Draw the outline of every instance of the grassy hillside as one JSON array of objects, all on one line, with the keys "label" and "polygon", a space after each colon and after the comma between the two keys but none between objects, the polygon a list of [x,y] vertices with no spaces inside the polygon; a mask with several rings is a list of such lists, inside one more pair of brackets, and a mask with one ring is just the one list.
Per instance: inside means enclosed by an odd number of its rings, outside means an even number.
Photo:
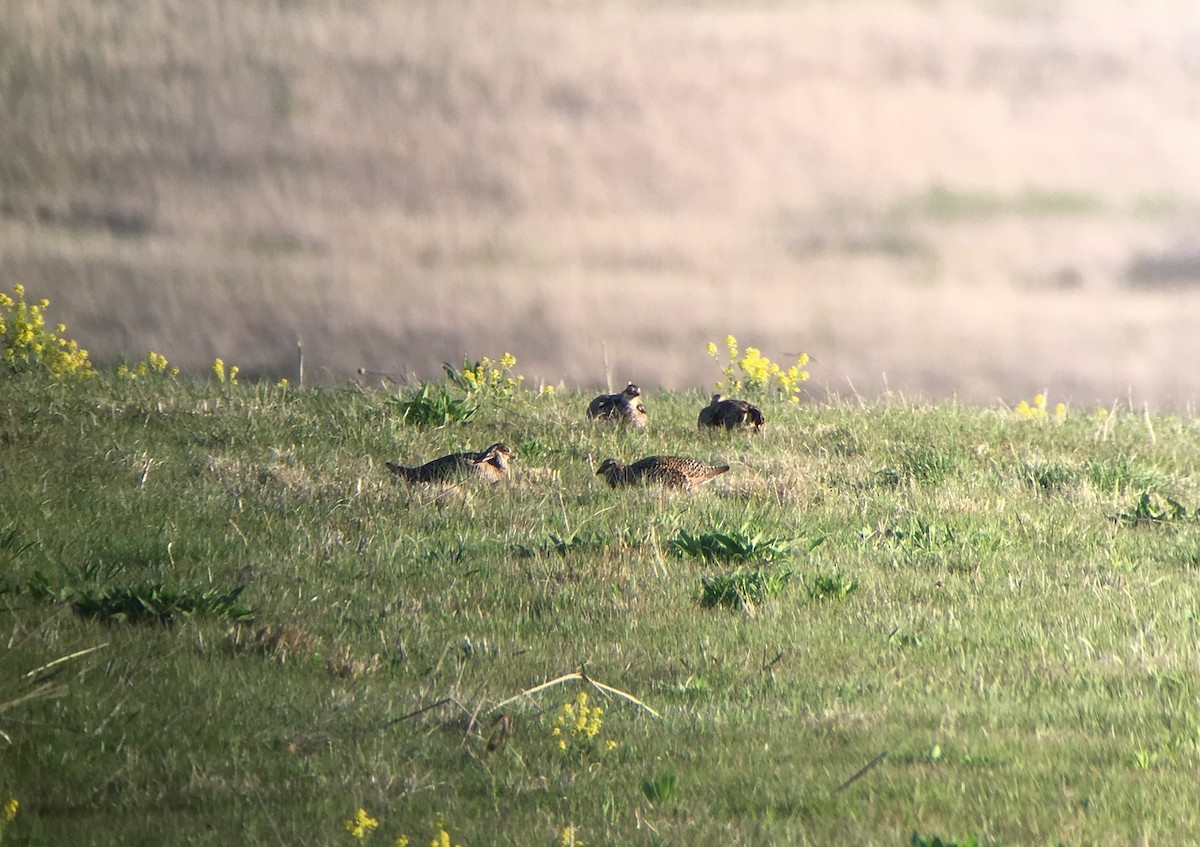
[{"label": "grassy hillside", "polygon": [[[697,433],[698,392],[649,395],[650,429],[633,433],[582,419],[588,395],[484,392],[470,421],[420,428],[402,419],[411,388],[316,390],[110,374],[60,383],[30,374],[0,380],[0,798],[21,804],[2,836],[9,844],[353,844],[429,843],[444,825],[452,844],[889,844],[978,839],[980,844],[1186,843],[1200,836],[1194,777],[1200,761],[1199,423],[1194,419],[1068,408],[1063,415],[906,402],[825,399],[763,404],[769,420],[763,435]],[[732,470],[694,493],[607,489],[592,472],[603,458],[675,453],[731,464]],[[414,487],[391,478],[384,461],[411,463],[503,439],[518,452],[509,484]],[[628,697],[574,677],[521,697],[523,691],[577,672]]]}]

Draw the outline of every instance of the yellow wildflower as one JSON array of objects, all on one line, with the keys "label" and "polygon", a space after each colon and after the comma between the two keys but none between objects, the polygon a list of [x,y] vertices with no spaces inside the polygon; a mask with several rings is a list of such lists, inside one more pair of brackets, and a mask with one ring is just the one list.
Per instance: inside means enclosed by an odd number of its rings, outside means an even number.
[{"label": "yellow wildflower", "polygon": [[10,798],[5,804],[2,812],[2,816],[5,823],[11,823],[15,818],[18,812],[20,804],[16,798]]},{"label": "yellow wildflower", "polygon": [[[439,827],[439,832],[437,837],[430,842],[430,847],[451,847],[451,842],[449,833],[443,827]],[[454,847],[463,847],[459,844]]]},{"label": "yellow wildflower", "polygon": [[377,828],[379,824],[378,820],[370,816],[364,808],[359,808],[353,817],[344,821],[344,826],[347,832],[353,837],[360,840],[363,839]]}]

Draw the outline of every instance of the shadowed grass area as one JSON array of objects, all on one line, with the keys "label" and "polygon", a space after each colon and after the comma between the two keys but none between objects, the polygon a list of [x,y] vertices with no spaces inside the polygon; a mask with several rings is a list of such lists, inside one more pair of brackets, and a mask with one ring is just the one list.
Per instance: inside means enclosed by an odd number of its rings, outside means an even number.
[{"label": "shadowed grass area", "polygon": [[[21,801],[5,836],[14,843],[247,844],[429,843],[443,824],[454,844],[562,844],[567,835],[590,844],[841,843],[1131,843],[1145,836],[1184,841],[1200,827],[1193,791],[1200,746],[1198,422],[1189,418],[1067,411],[1061,419],[1023,419],[1012,411],[914,403],[769,405],[762,435],[696,432],[700,392],[646,396],[651,424],[643,433],[584,420],[589,393],[483,395],[471,420],[431,428],[405,424],[392,392],[201,384],[163,374],[57,383],[33,374],[0,380],[0,731],[0,799]],[[700,491],[612,490],[593,474],[600,459],[661,453],[730,463],[732,470]],[[383,462],[429,458],[501,440],[515,448],[510,481],[496,485],[413,486],[392,477]],[[171,626],[133,625],[124,604],[133,596],[173,603]],[[108,603],[118,614],[80,614],[80,597]]]}]

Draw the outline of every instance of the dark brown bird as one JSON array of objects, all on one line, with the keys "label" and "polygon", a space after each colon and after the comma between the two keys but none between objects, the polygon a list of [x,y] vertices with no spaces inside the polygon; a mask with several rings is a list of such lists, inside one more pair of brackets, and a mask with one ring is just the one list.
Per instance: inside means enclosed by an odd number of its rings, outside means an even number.
[{"label": "dark brown bird", "polygon": [[763,414],[758,408],[743,400],[724,398],[720,393],[712,394],[712,399],[709,405],[700,411],[698,419],[698,426],[718,427],[722,426],[729,430],[743,426],[751,428],[758,433],[765,422]]},{"label": "dark brown bird", "polygon": [[648,416],[645,408],[640,400],[641,392],[637,385],[630,382],[621,393],[600,395],[593,399],[589,405],[587,412],[589,418],[623,422],[635,428],[644,428],[648,422]]},{"label": "dark brown bird", "polygon": [[713,466],[691,458],[672,456],[651,456],[639,460],[628,466],[612,458],[604,459],[596,474],[604,476],[612,488],[621,485],[635,485],[644,482],[655,482],[669,487],[680,488],[695,486],[730,470],[729,465]]},{"label": "dark brown bird", "polygon": [[490,483],[499,482],[507,477],[508,467],[507,461],[515,454],[505,443],[496,443],[479,452],[465,452],[449,454],[416,467],[408,467],[389,462],[385,464],[391,472],[412,482],[445,482],[473,478]]}]

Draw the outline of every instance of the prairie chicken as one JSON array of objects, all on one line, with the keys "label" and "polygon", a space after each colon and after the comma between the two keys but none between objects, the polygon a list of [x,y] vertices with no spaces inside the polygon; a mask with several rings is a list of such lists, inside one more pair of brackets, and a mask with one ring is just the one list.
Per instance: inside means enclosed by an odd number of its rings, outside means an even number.
[{"label": "prairie chicken", "polygon": [[612,488],[621,485],[636,485],[644,481],[660,483],[668,487],[682,488],[698,485],[729,470],[729,465],[713,466],[691,458],[672,456],[651,456],[639,460],[627,466],[613,458],[604,459],[596,474],[604,476]]},{"label": "prairie chicken", "polygon": [[758,432],[765,422],[765,418],[759,409],[746,401],[742,400],[724,398],[720,393],[713,394],[709,405],[700,411],[698,418],[698,426],[723,427],[730,430],[742,426],[747,426]]},{"label": "prairie chicken", "polygon": [[601,395],[593,399],[589,405],[587,412],[589,418],[623,422],[635,428],[644,428],[648,421],[646,409],[640,400],[641,393],[638,386],[630,382],[621,393]]},{"label": "prairie chicken", "polygon": [[508,466],[507,461],[515,454],[505,443],[494,443],[483,451],[454,453],[436,459],[417,467],[408,467],[390,462],[386,463],[389,471],[412,482],[430,482],[455,481],[467,478],[472,478],[491,483],[499,482],[507,477]]}]

